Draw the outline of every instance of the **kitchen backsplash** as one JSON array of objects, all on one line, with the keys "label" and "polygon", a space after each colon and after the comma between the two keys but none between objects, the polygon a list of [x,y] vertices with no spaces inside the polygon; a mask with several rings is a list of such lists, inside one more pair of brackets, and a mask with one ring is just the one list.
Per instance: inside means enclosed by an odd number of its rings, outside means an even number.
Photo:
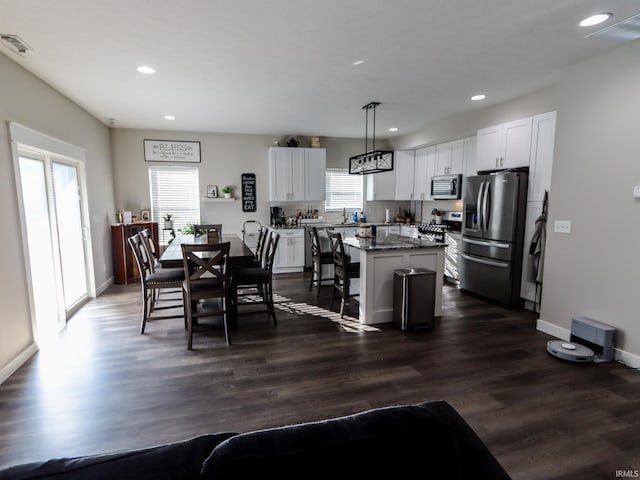
[{"label": "kitchen backsplash", "polygon": [[[434,208],[442,212],[451,211],[462,211],[462,200],[446,200],[444,201],[425,201],[421,202],[401,201],[365,201],[364,212],[366,216],[367,222],[377,222],[381,223],[385,222],[387,208],[389,211],[389,218],[392,223],[397,215],[403,216],[404,210],[410,210],[415,217],[415,223],[429,223],[431,219],[431,213]],[[307,210],[313,211],[318,210],[318,215],[323,217],[327,223],[343,223],[343,211],[333,211],[325,212],[324,207],[324,202],[314,203],[282,203],[272,202],[272,206],[276,205],[283,208],[285,217],[296,217],[298,210],[302,210],[303,216]],[[346,211],[347,220],[351,219],[353,215],[353,209]]]}]

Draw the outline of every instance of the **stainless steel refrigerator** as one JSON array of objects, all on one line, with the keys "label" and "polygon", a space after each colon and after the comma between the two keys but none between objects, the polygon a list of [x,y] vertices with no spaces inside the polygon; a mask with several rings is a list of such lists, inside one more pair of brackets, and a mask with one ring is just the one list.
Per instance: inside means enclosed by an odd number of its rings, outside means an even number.
[{"label": "stainless steel refrigerator", "polygon": [[463,185],[464,219],[462,227],[462,235],[460,285],[461,290],[477,294],[486,298],[510,307],[523,305],[520,296],[520,288],[526,209],[528,175],[522,172],[498,172],[495,173],[464,178]]}]

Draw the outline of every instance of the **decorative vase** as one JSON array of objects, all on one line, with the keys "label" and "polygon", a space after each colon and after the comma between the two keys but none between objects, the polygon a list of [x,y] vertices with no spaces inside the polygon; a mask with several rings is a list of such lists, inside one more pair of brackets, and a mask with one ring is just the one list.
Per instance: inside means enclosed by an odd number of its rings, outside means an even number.
[{"label": "decorative vase", "polygon": [[224,193],[224,198],[228,199],[231,198],[231,194],[229,193]]},{"label": "decorative vase", "polygon": [[164,228],[165,230],[169,230],[173,229],[173,221],[171,220],[165,220],[164,223]]}]

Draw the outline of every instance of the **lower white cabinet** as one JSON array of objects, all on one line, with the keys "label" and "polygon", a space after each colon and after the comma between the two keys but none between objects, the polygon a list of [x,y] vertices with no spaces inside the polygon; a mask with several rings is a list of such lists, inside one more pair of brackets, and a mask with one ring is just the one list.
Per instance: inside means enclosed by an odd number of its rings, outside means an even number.
[{"label": "lower white cabinet", "polygon": [[444,275],[446,280],[453,282],[459,281],[460,255],[462,234],[457,232],[445,232],[445,242],[447,246],[445,252],[445,260]]},{"label": "lower white cabinet", "polygon": [[304,229],[276,229],[275,231],[280,234],[273,266],[273,273],[279,273],[300,272],[304,270],[305,260],[305,246]]}]

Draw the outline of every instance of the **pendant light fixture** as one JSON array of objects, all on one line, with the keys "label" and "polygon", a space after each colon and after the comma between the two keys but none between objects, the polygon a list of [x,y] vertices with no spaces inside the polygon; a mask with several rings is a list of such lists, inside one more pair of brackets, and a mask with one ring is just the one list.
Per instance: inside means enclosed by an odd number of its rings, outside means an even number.
[{"label": "pendant light fixture", "polygon": [[[375,120],[376,116],[375,109],[381,102],[371,102],[361,108],[366,111],[365,142],[365,153],[351,157],[349,160],[349,174],[371,174],[392,171],[394,167],[394,152],[385,150],[376,150],[375,145]],[[373,110],[373,124],[372,149],[368,150],[369,145],[368,138],[368,120],[369,110]]]}]

